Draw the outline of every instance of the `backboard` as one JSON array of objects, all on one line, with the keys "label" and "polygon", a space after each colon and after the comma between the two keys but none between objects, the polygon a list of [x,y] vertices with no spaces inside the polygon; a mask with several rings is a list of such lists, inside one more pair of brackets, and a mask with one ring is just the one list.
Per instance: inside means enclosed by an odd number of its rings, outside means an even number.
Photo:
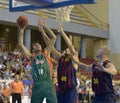
[{"label": "backboard", "polygon": [[85,4],[91,4],[96,3],[96,0],[60,0],[56,2],[55,0],[9,0],[9,9],[11,12],[22,11],[30,10],[39,9],[51,8],[55,9],[53,8],[58,8],[70,5]]}]

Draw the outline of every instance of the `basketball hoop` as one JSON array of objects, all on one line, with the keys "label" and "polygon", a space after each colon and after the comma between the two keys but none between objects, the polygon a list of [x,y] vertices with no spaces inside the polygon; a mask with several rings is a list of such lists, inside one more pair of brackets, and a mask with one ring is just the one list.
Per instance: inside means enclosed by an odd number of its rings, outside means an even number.
[{"label": "basketball hoop", "polygon": [[[28,10],[43,9],[53,9],[63,7],[72,5],[85,4],[92,4],[96,3],[97,0],[8,0],[9,2],[9,8],[10,12],[24,11]],[[59,16],[59,10],[60,9],[56,10]],[[71,8],[70,6],[70,10],[71,12]],[[66,16],[65,18],[67,18]],[[66,21],[65,19],[64,21]],[[67,21],[69,21],[68,19]],[[17,3],[14,3],[15,2]],[[69,12],[69,9],[68,10]]]},{"label": "basketball hoop", "polygon": [[[70,20],[70,14],[74,6],[75,5],[69,5],[71,6],[67,6],[55,9],[56,15],[56,20],[59,22],[69,22]],[[56,2],[59,2],[59,0],[56,0]],[[62,0],[60,0],[60,1],[61,1]]]}]

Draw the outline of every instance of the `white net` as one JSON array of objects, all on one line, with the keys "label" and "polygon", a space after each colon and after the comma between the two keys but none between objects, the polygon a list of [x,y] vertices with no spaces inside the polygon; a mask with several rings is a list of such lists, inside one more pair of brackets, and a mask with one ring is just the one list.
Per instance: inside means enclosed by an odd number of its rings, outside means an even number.
[{"label": "white net", "polygon": [[[63,21],[68,22],[70,21],[70,14],[74,6],[75,5],[70,5],[72,6],[67,6],[55,9],[56,13],[56,20],[59,22],[65,22]],[[56,2],[57,2],[57,1],[56,0]]]}]

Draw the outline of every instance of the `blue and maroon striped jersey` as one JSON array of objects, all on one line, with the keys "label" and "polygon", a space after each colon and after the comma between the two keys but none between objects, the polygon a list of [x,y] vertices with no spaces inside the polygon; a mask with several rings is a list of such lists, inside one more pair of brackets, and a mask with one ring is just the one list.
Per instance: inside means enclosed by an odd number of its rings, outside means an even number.
[{"label": "blue and maroon striped jersey", "polygon": [[[113,85],[112,84],[112,80],[113,76],[105,72],[99,71],[100,70],[96,69],[96,65],[94,64],[93,64],[92,71],[92,88],[93,92],[95,92],[97,94],[105,93],[114,92]],[[111,62],[107,60],[103,62],[103,65],[104,67],[108,64],[106,63],[110,63]]]},{"label": "blue and maroon striped jersey", "polygon": [[76,73],[76,69],[73,67],[72,62],[71,60],[67,61],[66,61],[64,56],[62,56],[59,60],[57,74],[58,72],[57,80],[58,78],[58,87],[61,91],[65,91],[76,87],[77,86]]}]

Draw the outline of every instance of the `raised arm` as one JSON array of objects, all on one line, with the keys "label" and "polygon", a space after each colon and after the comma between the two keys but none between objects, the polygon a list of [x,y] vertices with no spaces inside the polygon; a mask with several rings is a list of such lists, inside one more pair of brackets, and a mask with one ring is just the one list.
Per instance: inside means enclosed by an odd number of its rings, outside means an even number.
[{"label": "raised arm", "polygon": [[27,59],[30,59],[31,57],[31,55],[28,49],[24,46],[23,42],[24,30],[24,29],[19,28],[19,35],[18,40],[18,44],[24,55]]},{"label": "raised arm", "polygon": [[62,28],[62,25],[59,25],[58,33],[59,32],[61,34],[65,41],[68,47],[69,48],[72,55],[76,54],[76,51],[71,41],[65,33]]},{"label": "raised arm", "polygon": [[[65,41],[70,51],[70,52],[72,59],[75,54],[77,58],[78,60],[78,53],[76,52],[74,47],[72,43],[68,37],[64,32],[62,28],[62,25],[59,25],[58,33],[59,32],[61,34]],[[72,60],[72,65],[73,63],[74,68],[78,69],[78,65],[73,61],[75,60]]]},{"label": "raised arm", "polygon": [[45,49],[46,54],[47,54],[49,57],[52,50],[53,45],[54,46],[56,39],[51,39],[51,40]]},{"label": "raised arm", "polygon": [[48,45],[50,41],[50,40],[43,28],[43,26],[38,26],[39,30],[41,33],[46,45]]},{"label": "raised arm", "polygon": [[[52,30],[45,24],[45,20],[44,19],[40,19],[40,21],[39,21],[39,29],[42,34],[44,41],[45,41],[46,45],[49,45],[50,44],[50,41],[54,40],[54,43],[56,41],[56,37],[55,34],[52,32]],[[55,59],[58,60],[61,55],[55,48],[54,45],[53,46],[49,46],[50,47],[50,49],[52,49],[52,50],[49,50],[49,53],[50,53],[50,51],[51,51],[52,55],[55,56]],[[48,33],[46,34],[46,33]],[[48,36],[49,35],[49,37]],[[48,35],[47,35],[48,34]],[[50,37],[50,38],[49,37]],[[48,49],[49,49],[49,48]]]},{"label": "raised arm", "polygon": [[76,69],[77,67],[77,65],[82,69],[86,71],[91,71],[92,69],[92,64],[90,65],[85,64],[79,61],[78,56],[78,51],[77,53],[72,43],[68,37],[65,33],[62,28],[62,25],[59,25],[59,27],[58,31],[62,36],[64,39],[70,50],[71,55],[73,63],[73,65]]}]

